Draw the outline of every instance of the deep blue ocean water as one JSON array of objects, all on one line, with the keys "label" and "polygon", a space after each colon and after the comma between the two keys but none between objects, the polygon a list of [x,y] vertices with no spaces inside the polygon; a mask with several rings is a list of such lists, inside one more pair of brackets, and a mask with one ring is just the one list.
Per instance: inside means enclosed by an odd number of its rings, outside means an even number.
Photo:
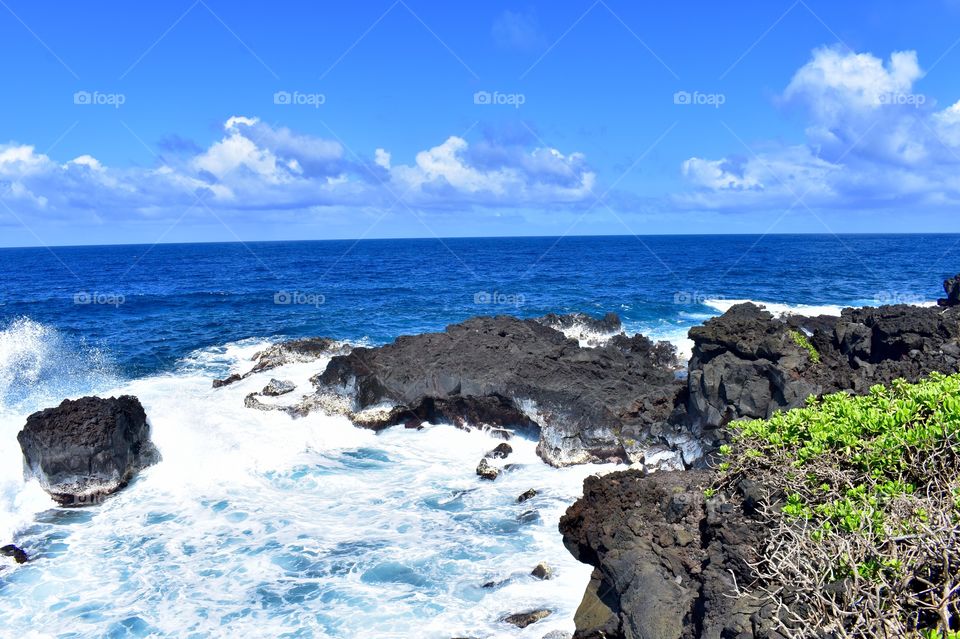
[{"label": "deep blue ocean water", "polygon": [[435,330],[478,314],[508,314],[529,317],[551,312],[619,313],[629,329],[674,336],[717,310],[702,303],[712,299],[747,299],[796,305],[859,305],[901,300],[933,300],[941,293],[940,280],[960,270],[960,235],[804,236],[702,236],[519,238],[340,241],[0,249],[0,327],[21,316],[55,327],[69,337],[101,348],[128,377],[164,370],[193,350],[249,337],[318,335],[383,343],[401,334]]},{"label": "deep blue ocean water", "polygon": [[[244,398],[278,375],[306,393],[323,362],[291,364],[214,391],[210,379],[249,369],[252,354],[280,338],[319,335],[373,345],[482,314],[619,313],[627,328],[684,346],[686,331],[742,299],[766,303],[771,310],[838,313],[841,306],[932,302],[942,293],[941,280],[960,271],[960,236],[879,236],[628,237],[416,240],[0,249],[0,545],[16,542],[35,560],[19,567],[0,557],[0,636],[93,638],[214,637],[448,638],[454,636],[541,638],[551,630],[569,632],[591,570],[568,554],[556,527],[559,517],[580,493],[584,476],[615,469],[608,465],[552,469],[538,460],[534,441],[515,437],[509,462],[517,466],[491,483],[476,478],[476,463],[500,441],[477,429],[469,433],[444,424],[374,433],[353,427],[344,417],[317,413],[301,418],[244,408]],[[80,510],[58,508],[34,481],[24,481],[16,435],[30,412],[84,394],[134,394],[143,402],[162,460],[101,505]],[[537,608],[553,610],[552,616],[521,631],[502,622],[504,615]],[[541,583],[528,573],[541,560],[553,567],[555,578]],[[515,497],[531,487],[540,493],[521,505]]]}]

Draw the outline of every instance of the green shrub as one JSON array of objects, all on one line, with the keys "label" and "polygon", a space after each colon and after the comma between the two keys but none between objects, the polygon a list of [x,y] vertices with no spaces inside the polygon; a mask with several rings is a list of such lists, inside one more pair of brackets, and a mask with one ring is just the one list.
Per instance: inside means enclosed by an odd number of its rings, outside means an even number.
[{"label": "green shrub", "polygon": [[[813,625],[831,620],[852,637],[904,636],[955,637],[960,625],[960,375],[933,374],[915,385],[898,379],[889,388],[874,386],[865,397],[841,393],[809,399],[805,407],[777,414],[770,419],[738,423],[732,449],[724,449],[717,489],[733,498],[739,479],[748,478],[769,490],[768,504],[761,512],[777,539],[766,552],[759,576],[769,592],[784,587],[793,589]],[[853,592],[828,605],[822,592],[837,581],[852,584]],[[886,635],[892,627],[902,634]],[[917,634],[929,630],[941,634]]]},{"label": "green shrub", "polygon": [[821,355],[812,344],[803,332],[791,329],[790,334],[795,344],[804,349],[808,352],[810,359],[813,363],[818,364],[821,362]]}]

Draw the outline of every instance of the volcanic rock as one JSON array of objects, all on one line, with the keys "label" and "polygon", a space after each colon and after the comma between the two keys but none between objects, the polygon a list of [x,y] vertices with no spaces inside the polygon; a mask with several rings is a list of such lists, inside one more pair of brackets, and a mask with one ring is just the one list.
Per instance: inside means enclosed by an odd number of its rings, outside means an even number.
[{"label": "volcanic rock", "polygon": [[628,441],[671,446],[682,433],[683,400],[678,399],[685,386],[662,361],[672,345],[657,345],[643,337],[616,339],[599,348],[583,348],[560,332],[538,322],[507,317],[479,317],[448,327],[445,332],[402,337],[381,348],[355,348],[350,354],[333,358],[323,373],[315,378],[319,393],[338,392],[347,396],[357,412],[372,407],[393,407],[381,412],[383,418],[365,423],[377,429],[409,420],[412,416],[432,422],[443,421],[528,430],[539,434],[538,455],[554,466],[629,458],[623,444]]},{"label": "volcanic rock", "polygon": [[126,486],[139,471],[159,461],[160,455],[150,439],[150,429],[144,409],[136,397],[122,396],[118,398],[85,397],[77,400],[66,400],[59,405],[30,415],[18,438],[24,457],[24,471],[26,479],[37,478],[44,489],[61,505],[70,506],[90,505]]}]

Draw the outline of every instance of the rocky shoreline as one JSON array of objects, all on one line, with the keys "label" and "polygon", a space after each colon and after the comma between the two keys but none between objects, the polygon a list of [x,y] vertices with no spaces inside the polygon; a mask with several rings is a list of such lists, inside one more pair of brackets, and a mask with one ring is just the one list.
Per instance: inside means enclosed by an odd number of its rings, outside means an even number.
[{"label": "rocky shoreline", "polygon": [[[484,428],[507,439],[516,431],[538,438],[537,455],[554,467],[586,463],[630,463],[632,469],[587,479],[583,497],[571,506],[559,526],[569,551],[595,568],[577,616],[577,638],[628,637],[743,639],[785,637],[776,611],[746,591],[757,550],[771,533],[749,517],[760,499],[754,486],[742,481],[731,500],[705,500],[703,491],[716,479],[709,463],[713,452],[729,441],[729,423],[744,418],[768,418],[776,412],[802,406],[809,397],[841,391],[864,395],[874,385],[960,371],[960,276],[944,283],[947,296],[934,307],[892,306],[843,310],[839,317],[776,317],[754,304],[741,304],[689,332],[695,347],[684,369],[672,344],[626,335],[613,313],[599,320],[576,314],[523,320],[506,316],[473,318],[441,332],[401,337],[388,345],[365,349],[322,338],[281,343],[256,355],[251,370],[212,382],[215,389],[288,364],[328,360],[305,393],[283,379],[273,379],[261,392],[248,395],[244,403],[251,409],[285,411],[295,418],[316,411],[347,415],[357,426],[376,430],[399,425],[417,429],[423,422],[449,422],[464,428]],[[160,460],[150,438],[147,418],[136,397],[84,398],[33,414],[19,437],[26,471],[61,505],[87,506],[124,487],[140,470]],[[478,478],[495,481],[511,448],[503,443],[480,460]],[[544,611],[532,611],[507,621],[523,627],[537,622]]]}]

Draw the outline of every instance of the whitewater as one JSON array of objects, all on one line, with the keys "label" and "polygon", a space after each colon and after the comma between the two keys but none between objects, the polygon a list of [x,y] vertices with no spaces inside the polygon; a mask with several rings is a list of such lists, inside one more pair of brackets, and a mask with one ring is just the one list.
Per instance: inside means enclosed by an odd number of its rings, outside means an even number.
[{"label": "whitewater", "polygon": [[[551,630],[573,631],[572,618],[591,570],[566,552],[556,527],[560,516],[581,492],[583,478],[611,467],[549,468],[536,457],[534,441],[513,438],[511,462],[520,466],[493,482],[481,482],[474,472],[478,460],[501,441],[478,430],[468,432],[446,425],[428,425],[422,430],[391,428],[379,434],[353,427],[345,418],[313,414],[302,419],[244,408],[243,397],[278,376],[304,387],[325,361],[285,366],[222,389],[211,389],[211,379],[248,366],[250,357],[269,343],[258,339],[200,351],[183,360],[176,371],[103,387],[110,369],[93,360],[82,388],[66,374],[96,352],[62,352],[63,340],[55,330],[23,319],[1,333],[4,389],[28,380],[49,380],[37,399],[20,398],[0,414],[0,539],[29,548],[34,562],[0,571],[0,628],[11,636],[44,637],[182,636],[237,637],[444,637],[468,635],[540,637]],[[102,396],[132,394],[142,399],[163,462],[146,470],[127,488],[96,507],[79,510],[56,508],[35,482],[23,483],[17,435],[28,413],[56,395],[73,396],[96,391]],[[502,616],[534,608],[550,608],[555,614],[524,631],[500,622]],[[542,560],[554,569],[554,579],[541,582],[528,574]],[[521,505],[516,497],[532,487],[540,494]]]}]

